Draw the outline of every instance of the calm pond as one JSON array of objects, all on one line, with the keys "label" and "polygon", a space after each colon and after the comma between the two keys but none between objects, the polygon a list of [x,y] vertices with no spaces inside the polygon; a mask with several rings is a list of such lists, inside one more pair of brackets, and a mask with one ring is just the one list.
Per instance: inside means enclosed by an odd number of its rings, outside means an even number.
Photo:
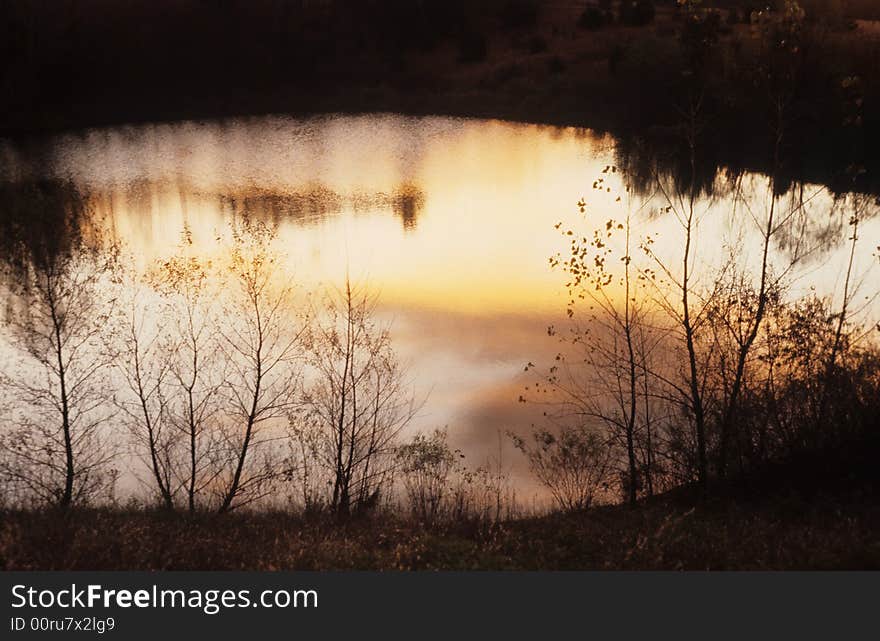
[{"label": "calm pond", "polygon": [[[347,276],[378,291],[381,314],[391,322],[394,345],[424,403],[409,431],[448,426],[451,442],[475,462],[499,455],[525,494],[535,490],[524,464],[503,434],[508,430],[524,433],[541,418],[541,409],[517,401],[530,375],[523,371],[526,363],[547,363],[560,348],[546,327],[566,323],[566,275],[548,265],[549,257],[569,247],[559,230],[572,226],[587,236],[627,208],[638,222],[636,236],[655,235],[658,252],[673,261],[680,251],[680,229],[672,213],[659,213],[671,194],[627,194],[622,171],[602,171],[616,163],[614,139],[580,129],[441,117],[416,118],[382,114],[363,116],[326,116],[309,119],[269,117],[96,129],[30,142],[0,142],[0,180],[7,209],[32,184],[64,185],[82,196],[89,225],[125,244],[143,270],[174,251],[186,226],[196,247],[210,245],[230,219],[247,215],[277,223],[286,269],[304,292],[343,284]],[[694,263],[708,266],[736,246],[747,264],[755,264],[760,233],[758,211],[768,203],[766,178],[745,175],[736,185],[699,199],[700,214]],[[793,290],[833,295],[840,289],[849,250],[845,208],[820,187],[806,187],[781,199],[784,207],[797,198],[800,212],[790,224],[810,227],[823,246],[805,253],[792,280]],[[859,267],[866,269],[879,236],[876,219],[860,227]],[[792,250],[781,233],[772,259],[786,265]],[[586,200],[586,215],[579,213],[578,201]],[[600,190],[593,182],[604,177]]]}]

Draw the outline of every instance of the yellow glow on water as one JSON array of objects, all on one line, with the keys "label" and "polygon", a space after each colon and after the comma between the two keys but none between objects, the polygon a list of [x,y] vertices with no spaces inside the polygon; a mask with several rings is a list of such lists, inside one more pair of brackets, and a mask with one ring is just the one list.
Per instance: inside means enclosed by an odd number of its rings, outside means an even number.
[{"label": "yellow glow on water", "polygon": [[[209,243],[235,211],[261,212],[282,222],[279,232],[293,271],[305,284],[340,282],[346,272],[365,278],[381,289],[386,304],[484,314],[520,309],[545,310],[559,305],[559,276],[546,269],[547,258],[559,249],[559,237],[552,224],[572,213],[586,183],[610,160],[609,142],[574,130],[484,121],[379,117],[322,119],[305,124],[282,119],[231,126],[186,124],[176,128],[164,126],[68,138],[59,146],[53,169],[91,191],[94,210],[145,265],[170,251],[178,242],[181,229],[187,225],[198,243]],[[395,195],[404,187],[416,194],[411,223],[406,226],[394,210]],[[319,215],[310,217],[307,211],[293,211],[305,200]]]},{"label": "yellow glow on water", "polygon": [[[541,418],[517,403],[525,362],[552,359],[559,345],[547,337],[546,325],[565,322],[565,276],[549,268],[548,257],[567,250],[568,242],[554,225],[588,236],[612,217],[620,220],[643,205],[625,195],[618,175],[603,174],[612,192],[594,190],[591,185],[613,161],[613,141],[586,131],[491,121],[378,115],[301,120],[270,118],[98,130],[54,139],[45,177],[73,182],[86,196],[96,222],[126,244],[143,270],[174,252],[185,226],[191,231],[196,251],[213,254],[231,219],[245,214],[278,223],[278,246],[283,249],[285,270],[306,292],[320,286],[341,286],[347,274],[379,291],[383,313],[394,321],[395,346],[408,364],[418,391],[429,397],[415,428],[449,427],[452,441],[497,447],[496,430],[525,428]],[[760,229],[723,199],[712,206],[701,201],[693,257],[694,273],[713,274],[695,267],[715,264],[734,251],[743,266],[756,264]],[[657,252],[669,265],[681,265],[681,229],[673,215],[650,217],[651,204],[633,219],[632,254],[645,234],[655,235]],[[795,282],[795,288],[833,295],[838,292],[847,249],[841,245],[824,251],[804,267],[809,277]],[[5,180],[26,180],[28,168],[8,161],[15,153],[3,148]],[[827,220],[831,197],[820,191],[808,213],[817,221]],[[749,177],[755,213],[761,211],[767,180]],[[860,229],[866,239],[880,236],[880,220],[869,221]],[[581,197],[588,201],[586,219],[577,212]],[[870,243],[858,269],[870,264]]]},{"label": "yellow glow on water", "polygon": [[[564,276],[548,268],[548,257],[568,248],[555,223],[588,236],[612,217],[620,220],[643,205],[627,197],[616,174],[601,173],[613,160],[613,141],[582,130],[490,121],[444,118],[413,118],[382,114],[370,116],[329,116],[306,120],[271,118],[117,128],[59,137],[52,143],[48,166],[39,169],[50,177],[73,182],[86,196],[97,222],[127,244],[143,269],[173,252],[185,225],[192,232],[196,247],[213,252],[216,237],[225,233],[230,219],[246,214],[276,222],[289,273],[307,290],[318,285],[340,285],[348,273],[380,290],[384,307],[465,315],[543,314],[556,317],[565,307]],[[692,249],[694,274],[733,251],[744,264],[756,264],[760,228],[723,198],[718,203],[698,203],[697,241]],[[634,219],[631,254],[647,233],[656,237],[655,251],[671,266],[680,263],[681,229],[673,214],[650,218],[651,204]],[[802,285],[831,295],[837,290],[846,249],[841,246],[825,250]],[[832,199],[815,188],[806,214],[819,222],[828,218]],[[766,210],[766,179],[746,177],[754,213]],[[3,148],[7,178],[27,179],[24,163],[15,164],[13,151]],[[870,238],[880,223],[871,219],[860,232]],[[587,217],[579,216],[576,204],[583,197],[587,202]],[[593,180],[605,176],[602,190],[592,189]]]}]

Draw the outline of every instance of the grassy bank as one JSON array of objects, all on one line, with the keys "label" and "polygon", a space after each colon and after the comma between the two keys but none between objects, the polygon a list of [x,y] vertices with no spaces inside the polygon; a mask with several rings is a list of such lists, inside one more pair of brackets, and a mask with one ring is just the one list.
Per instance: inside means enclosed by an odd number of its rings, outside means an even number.
[{"label": "grassy bank", "polygon": [[851,488],[809,493],[778,491],[768,495],[729,497],[706,502],[694,500],[687,491],[659,497],[634,507],[610,506],[572,514],[556,514],[489,525],[474,523],[425,528],[387,514],[341,524],[321,517],[303,517],[280,513],[188,516],[108,509],[75,511],[67,514],[45,511],[0,513],[0,568],[7,570],[241,570],[288,570],[367,569],[390,570],[522,569],[527,570],[621,569],[696,570],[880,569],[880,503],[875,489]]}]

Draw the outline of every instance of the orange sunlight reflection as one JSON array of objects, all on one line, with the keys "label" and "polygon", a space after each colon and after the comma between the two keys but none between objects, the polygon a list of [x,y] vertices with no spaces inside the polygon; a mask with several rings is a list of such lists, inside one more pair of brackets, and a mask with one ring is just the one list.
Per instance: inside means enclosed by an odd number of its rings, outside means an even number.
[{"label": "orange sunlight reflection", "polygon": [[[613,140],[582,130],[478,120],[381,116],[330,116],[307,120],[268,118],[119,128],[58,137],[53,144],[48,168],[39,169],[50,178],[70,181],[86,195],[97,222],[126,244],[144,269],[173,251],[185,225],[191,230],[196,248],[213,252],[230,219],[243,213],[279,223],[279,243],[286,253],[287,268],[304,290],[342,284],[347,273],[379,290],[383,311],[393,320],[396,342],[420,391],[429,397],[416,428],[449,427],[454,443],[483,443],[485,453],[497,445],[496,430],[524,430],[541,417],[516,402],[526,362],[552,358],[558,345],[546,335],[546,326],[565,318],[565,276],[548,268],[548,258],[568,245],[554,226],[557,222],[588,236],[609,217],[621,218],[642,204],[630,201],[619,185],[620,173],[608,177],[611,192],[591,190],[591,184],[614,158]],[[737,222],[730,206],[723,201],[701,204],[697,261],[712,264],[732,246],[748,261],[758,228]],[[677,262],[679,229],[672,215],[651,218],[649,204],[634,224],[634,235],[658,234],[658,253]],[[838,247],[810,263],[810,284],[833,295],[846,251]],[[814,188],[813,212],[829,209],[830,196]],[[760,200],[767,181],[750,176],[748,189]],[[11,180],[26,178],[27,168],[13,160]],[[587,222],[581,218],[576,204],[582,196],[588,203]],[[521,460],[511,456],[515,475],[525,476]],[[875,220],[861,230],[866,237],[879,231]]]}]

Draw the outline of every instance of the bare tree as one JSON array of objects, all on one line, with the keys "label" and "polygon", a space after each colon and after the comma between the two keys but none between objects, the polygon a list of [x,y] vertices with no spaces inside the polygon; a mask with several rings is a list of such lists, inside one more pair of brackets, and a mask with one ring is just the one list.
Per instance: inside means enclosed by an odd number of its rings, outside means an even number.
[{"label": "bare tree", "polygon": [[[127,284],[129,295],[122,323],[120,347],[115,363],[124,385],[115,398],[116,404],[122,411],[134,441],[136,457],[142,459],[149,471],[152,486],[164,508],[170,510],[174,508],[174,501],[180,487],[176,477],[179,449],[177,442],[180,434],[172,424],[169,406],[169,391],[173,390],[171,379],[177,353],[175,345],[160,324],[161,315],[151,317],[148,313],[149,304],[144,301],[152,294],[145,288],[137,277],[133,276]],[[153,296],[150,302],[154,305],[163,304]]]},{"label": "bare tree", "polygon": [[101,472],[113,455],[100,426],[106,417],[107,381],[105,375],[114,357],[108,346],[105,333],[115,303],[112,280],[116,266],[117,251],[114,247],[96,249],[78,240],[61,252],[37,252],[15,273],[7,273],[6,285],[9,294],[6,321],[10,344],[21,357],[14,364],[16,371],[3,371],[1,384],[17,401],[14,411],[5,417],[10,431],[3,435],[4,455],[0,472],[10,484],[20,488],[23,495],[29,495],[65,508],[94,497],[109,478]]},{"label": "bare tree", "polygon": [[[552,406],[544,415],[555,421],[598,424],[606,428],[610,445],[619,445],[624,454],[624,468],[621,472],[622,484],[628,502],[635,504],[642,481],[640,471],[648,469],[639,462],[639,449],[644,447],[642,421],[649,418],[648,397],[645,392],[650,369],[646,361],[648,321],[641,290],[643,276],[633,263],[633,212],[629,203],[624,203],[626,210],[620,220],[609,218],[590,232],[556,226],[570,242],[569,252],[551,257],[550,266],[559,268],[568,275],[567,289],[569,298],[567,312],[572,321],[571,331],[560,334],[560,340],[566,344],[565,351],[557,355],[555,363],[535,387],[537,393],[528,399]],[[617,172],[616,167],[608,166],[592,185],[598,199],[612,192],[605,178]],[[586,200],[578,203],[582,215],[588,217]],[[618,206],[623,200],[617,196],[613,204]],[[549,333],[559,335],[554,327]],[[587,324],[577,319],[588,318]]]},{"label": "bare tree", "polygon": [[327,293],[321,315],[323,322],[316,322],[309,340],[314,377],[306,392],[307,418],[321,436],[320,460],[332,477],[331,508],[341,517],[377,499],[380,487],[391,478],[395,440],[401,431],[414,418],[419,406],[408,386],[406,377],[392,349],[389,330],[375,319],[377,298],[347,281],[343,291]]},{"label": "bare tree", "polygon": [[[185,228],[175,254],[159,263],[149,276],[149,282],[162,295],[164,303],[156,321],[164,327],[170,338],[165,345],[152,345],[150,357],[160,360],[168,359],[167,374],[163,365],[150,364],[168,380],[168,389],[161,401],[161,419],[155,407],[150,418],[144,417],[141,427],[149,433],[146,423],[166,420],[185,441],[184,455],[175,456],[171,466],[174,478],[164,488],[173,496],[178,485],[184,491],[188,512],[194,512],[213,488],[222,470],[218,452],[217,428],[220,405],[219,391],[223,381],[223,366],[217,334],[218,312],[217,293],[222,290],[217,282],[214,264],[196,250],[190,230]],[[143,338],[129,339],[128,351],[144,348]],[[161,385],[152,390],[149,401],[160,402]]]},{"label": "bare tree", "polygon": [[[672,296],[661,295],[661,305],[681,329],[687,356],[687,365],[684,388],[675,387],[688,408],[694,424],[697,450],[697,479],[703,487],[707,489],[709,480],[706,408],[704,378],[698,353],[698,330],[711,295],[702,301],[696,302],[693,270],[697,251],[696,242],[697,231],[702,215],[697,209],[698,197],[698,187],[696,181],[696,151],[697,147],[699,103],[693,103],[687,115],[686,136],[689,152],[690,176],[685,198],[678,199],[678,207],[668,191],[664,189],[658,175],[658,185],[667,202],[665,213],[674,212],[682,232],[681,270],[665,263],[653,250],[653,238],[647,236],[642,245],[643,252],[654,260],[661,273],[661,281],[672,285]],[[652,269],[649,273],[652,283],[656,283],[656,272]]]},{"label": "bare tree", "polygon": [[793,203],[788,212],[779,212],[778,178],[782,163],[782,154],[789,108],[796,88],[800,62],[801,34],[805,14],[796,2],[787,2],[779,15],[761,14],[761,45],[763,49],[756,75],[766,92],[771,114],[770,123],[772,146],[772,156],[768,182],[769,204],[762,219],[746,205],[745,209],[760,231],[761,240],[759,273],[757,287],[738,287],[739,291],[746,292],[746,301],[737,305],[739,322],[733,330],[736,342],[735,366],[721,414],[719,430],[718,473],[723,477],[727,471],[739,402],[752,349],[764,321],[769,300],[782,286],[782,279],[800,258],[796,251],[790,265],[779,274],[773,275],[770,256],[774,241],[790,220],[803,208],[803,203]]},{"label": "bare tree", "polygon": [[[844,198],[844,212],[848,213],[847,227],[849,231],[849,250],[841,293],[839,310],[834,315],[835,324],[833,341],[826,359],[824,377],[824,383],[819,407],[818,422],[823,424],[828,405],[831,385],[841,352],[844,351],[849,325],[853,317],[861,314],[877,299],[878,291],[864,293],[864,285],[871,272],[870,267],[861,273],[857,272],[856,257],[859,240],[859,226],[878,213],[877,201],[871,197],[861,194],[855,194]],[[855,297],[860,294],[864,294],[864,301],[860,304],[856,304]]]},{"label": "bare tree", "polygon": [[274,481],[279,479],[283,471],[279,464],[277,446],[285,436],[278,426],[278,419],[286,418],[301,398],[302,341],[307,324],[297,317],[294,307],[294,287],[280,266],[273,229],[260,223],[246,221],[234,226],[230,258],[226,267],[230,288],[223,320],[219,327],[223,353],[230,370],[223,388],[230,404],[230,426],[226,439],[232,458],[231,476],[226,480],[219,509],[221,513],[258,500],[268,494]]}]

